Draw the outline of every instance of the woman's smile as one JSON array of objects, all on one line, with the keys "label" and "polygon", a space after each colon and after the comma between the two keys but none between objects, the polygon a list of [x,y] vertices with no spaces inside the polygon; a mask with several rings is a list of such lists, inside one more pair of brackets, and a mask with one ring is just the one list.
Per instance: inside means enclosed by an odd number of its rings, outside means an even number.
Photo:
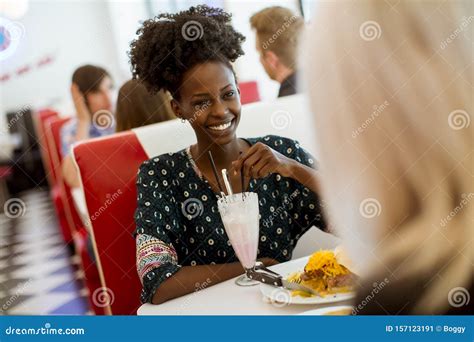
[{"label": "woman's smile", "polygon": [[206,130],[212,134],[212,135],[216,135],[221,136],[229,133],[234,130],[235,124],[235,118],[230,120],[229,120],[211,124],[206,126]]}]

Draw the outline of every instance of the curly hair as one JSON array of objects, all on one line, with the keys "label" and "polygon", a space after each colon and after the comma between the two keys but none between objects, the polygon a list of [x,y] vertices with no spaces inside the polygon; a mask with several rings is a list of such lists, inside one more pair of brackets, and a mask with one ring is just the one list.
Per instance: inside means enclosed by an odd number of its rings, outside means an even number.
[{"label": "curly hair", "polygon": [[142,82],[150,92],[155,93],[162,89],[169,91],[175,99],[180,97],[178,92],[184,73],[199,64],[209,61],[217,61],[225,63],[232,70],[231,62],[233,62],[244,53],[241,47],[246,38],[230,25],[231,15],[218,8],[213,8],[204,5],[200,5],[175,14],[164,13],[144,22],[142,27],[136,33],[140,36],[131,43],[131,49],[129,53],[133,78]]}]

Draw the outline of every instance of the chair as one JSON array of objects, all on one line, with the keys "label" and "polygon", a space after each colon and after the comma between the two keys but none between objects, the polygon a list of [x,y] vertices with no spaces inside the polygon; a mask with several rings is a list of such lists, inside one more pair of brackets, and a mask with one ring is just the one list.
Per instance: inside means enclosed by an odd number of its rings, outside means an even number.
[{"label": "chair", "polygon": [[65,192],[61,174],[61,154],[59,146],[60,130],[64,124],[68,122],[71,118],[65,118],[53,117],[45,120],[45,126],[46,144],[43,146],[47,146],[50,158],[49,164],[51,169],[51,174],[53,183],[53,187],[51,190],[51,194],[53,201],[59,220],[64,241],[68,244],[72,243],[73,237],[72,227],[75,226],[72,217],[68,208],[68,204],[65,198]]},{"label": "chair", "polygon": [[48,144],[46,136],[46,125],[48,120],[59,117],[58,113],[52,110],[48,109],[44,109],[35,113],[34,118],[35,127],[37,134],[38,138],[38,142],[40,146],[40,150],[43,162],[43,164],[50,188],[51,189],[53,188],[56,182],[56,171],[53,166],[52,160],[51,149]]},{"label": "chair", "polygon": [[84,280],[89,292],[89,298],[90,306],[96,314],[103,314],[104,310],[101,303],[97,301],[97,290],[101,285],[97,267],[90,257],[87,250],[87,245],[88,233],[81,219],[74,206],[70,187],[64,181],[61,172],[61,167],[62,157],[60,147],[60,131],[64,124],[68,122],[71,118],[51,118],[48,122],[46,133],[48,144],[51,148],[52,164],[55,171],[56,179],[56,184],[53,195],[55,207],[63,211],[67,225],[62,232],[66,243],[73,243],[77,254],[80,258],[81,262],[81,266],[84,273]]},{"label": "chair", "polygon": [[[143,161],[157,155],[181,149],[193,143],[195,139],[192,129],[177,120],[173,120],[135,129],[130,132],[121,133],[80,143],[73,148],[74,158],[79,169],[87,205],[88,214],[91,219],[93,238],[103,289],[112,300],[107,310],[108,314],[134,314],[140,305],[139,298],[141,286],[136,270],[135,257],[135,241],[132,235],[135,229],[134,214],[136,207],[136,176],[138,168]],[[303,95],[295,95],[282,98],[272,103],[256,103],[243,106],[241,122],[239,128],[239,135],[244,137],[261,136],[263,132],[296,138],[311,151],[315,151],[312,144],[310,113],[305,109]],[[310,240],[309,245],[315,242]]]},{"label": "chair", "polygon": [[239,87],[241,94],[240,93],[241,103],[242,105],[260,101],[260,97],[258,89],[258,85],[256,81],[246,81],[248,82],[243,82],[239,83]]},{"label": "chair", "polygon": [[101,138],[78,144],[73,150],[76,162],[80,170],[82,185],[93,230],[94,249],[103,287],[105,291],[104,297],[108,296],[110,305],[106,306],[106,313],[113,314],[134,315],[140,305],[139,296],[141,285],[136,272],[135,259],[135,241],[133,235],[135,227],[133,219],[136,199],[136,193],[135,184],[137,171],[141,163],[149,158],[140,144],[134,132],[125,132],[108,137]]},{"label": "chair", "polygon": [[[71,243],[72,239],[72,235],[70,232],[70,225],[64,209],[60,194],[60,186],[57,179],[60,165],[55,164],[54,147],[47,137],[51,122],[60,120],[57,112],[49,109],[45,109],[37,112],[35,116],[34,116],[37,135],[43,162],[50,189],[50,195],[52,199],[57,216],[63,238],[66,243]],[[67,122],[67,118],[63,123]]]}]

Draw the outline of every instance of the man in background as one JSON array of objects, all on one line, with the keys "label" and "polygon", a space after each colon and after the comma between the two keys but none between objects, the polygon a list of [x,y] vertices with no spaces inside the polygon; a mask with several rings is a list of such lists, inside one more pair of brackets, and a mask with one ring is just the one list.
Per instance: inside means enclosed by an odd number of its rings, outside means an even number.
[{"label": "man in background", "polygon": [[280,87],[278,97],[292,95],[298,93],[297,84],[297,80],[298,72],[296,63],[297,59],[298,43],[304,27],[304,19],[296,15],[290,10],[286,8],[278,6],[266,8],[254,14],[250,19],[251,26],[256,32],[256,48],[260,56],[260,61],[266,72],[271,79],[280,83]]}]

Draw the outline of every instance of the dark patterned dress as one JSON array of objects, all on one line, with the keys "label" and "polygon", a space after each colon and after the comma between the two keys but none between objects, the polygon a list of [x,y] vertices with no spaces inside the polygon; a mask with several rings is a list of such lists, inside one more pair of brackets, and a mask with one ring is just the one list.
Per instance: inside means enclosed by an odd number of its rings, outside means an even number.
[{"label": "dark patterned dress", "polygon": [[[188,148],[174,153],[164,154],[146,161],[140,167],[137,179],[138,206],[135,214],[136,226],[137,268],[143,287],[141,298],[142,303],[150,302],[156,290],[165,279],[171,276],[183,266],[230,263],[238,260],[235,255],[224,228],[217,206],[217,197],[210,185],[197,168]],[[313,225],[326,231],[326,225],[322,217],[318,196],[296,180],[276,174],[272,174],[266,178],[250,180],[248,191],[257,192],[259,199],[260,226],[258,258],[268,257],[282,262],[290,260],[298,239]],[[314,162],[310,154],[300,147],[297,141],[277,136],[244,139],[251,145],[260,141],[284,155],[310,167],[314,167]]]}]

